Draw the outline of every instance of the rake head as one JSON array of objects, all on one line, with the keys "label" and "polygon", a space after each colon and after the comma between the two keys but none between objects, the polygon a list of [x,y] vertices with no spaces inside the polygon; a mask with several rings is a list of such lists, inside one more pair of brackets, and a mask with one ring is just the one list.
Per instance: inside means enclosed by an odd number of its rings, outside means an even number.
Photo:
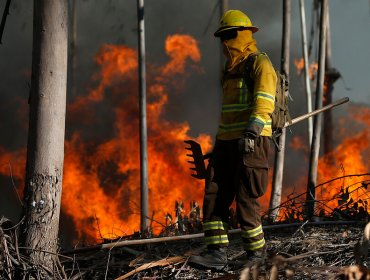
[{"label": "rake head", "polygon": [[190,146],[184,148],[192,153],[190,153],[186,155],[192,159],[187,162],[193,165],[194,166],[189,169],[196,172],[190,175],[193,177],[199,179],[205,179],[206,171],[204,160],[208,157],[203,156],[202,149],[200,145],[200,144],[192,140],[185,140],[184,142]]}]

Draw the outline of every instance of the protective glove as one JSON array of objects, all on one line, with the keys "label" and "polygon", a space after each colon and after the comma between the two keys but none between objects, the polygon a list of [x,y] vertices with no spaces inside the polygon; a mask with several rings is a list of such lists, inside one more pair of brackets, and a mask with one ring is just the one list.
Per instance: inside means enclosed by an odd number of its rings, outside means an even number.
[{"label": "protective glove", "polygon": [[254,148],[256,135],[250,132],[246,132],[244,133],[243,133],[242,137],[239,141],[238,143],[239,149],[240,152],[245,153],[250,153],[254,152]]}]

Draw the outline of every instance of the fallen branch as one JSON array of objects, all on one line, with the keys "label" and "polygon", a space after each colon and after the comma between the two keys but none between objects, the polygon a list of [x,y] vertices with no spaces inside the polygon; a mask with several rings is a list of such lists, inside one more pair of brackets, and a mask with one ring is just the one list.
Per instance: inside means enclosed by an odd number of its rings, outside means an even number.
[{"label": "fallen branch", "polygon": [[148,263],[141,266],[133,270],[126,274],[115,279],[116,280],[122,280],[127,278],[137,273],[147,269],[159,266],[164,267],[162,266],[167,266],[173,264],[185,262],[186,258],[181,256],[176,256],[174,257],[166,258],[161,260]]},{"label": "fallen branch", "polygon": [[[268,256],[264,262],[254,267],[252,262],[247,262],[244,266],[251,266],[248,271],[244,271],[244,277],[248,276],[250,280],[259,275],[257,279],[274,280],[281,279],[344,279],[349,280],[348,275],[353,271],[346,268],[355,262],[354,248],[356,241],[361,240],[364,231],[364,227],[345,222],[346,226],[337,226],[343,222],[317,223],[325,226],[312,227],[310,223],[296,223],[297,227],[286,230],[280,230],[280,228],[292,227],[292,223],[265,228],[276,229],[265,233],[268,241]],[[123,252],[131,248],[138,250],[134,247],[122,247],[109,252],[105,250],[80,255],[76,254],[76,262],[65,262],[67,275],[72,279],[77,280],[76,274],[80,275],[82,270],[86,273],[81,279],[96,279],[115,278],[124,280],[133,279],[205,279],[231,280],[243,279],[241,274],[240,265],[237,261],[233,262],[232,257],[243,251],[241,238],[230,238],[230,243],[227,249],[229,264],[224,271],[218,272],[189,265],[186,261],[189,255],[198,254],[206,247],[197,242],[189,241],[161,243],[151,245],[150,250],[146,250],[141,257],[137,258],[138,253]],[[184,256],[183,262],[171,264],[167,261],[163,264],[155,262],[159,259],[167,259],[175,256]],[[81,267],[81,272],[70,273],[78,262]],[[110,258],[108,276],[107,274],[107,262]],[[146,245],[141,245],[137,248],[145,249]],[[337,275],[342,278],[335,278]],[[361,263],[359,267],[365,265]]]},{"label": "fallen branch", "polygon": [[[131,240],[126,240],[117,242],[101,244],[89,247],[80,248],[68,251],[61,252],[62,256],[67,255],[83,253],[94,251],[103,250],[108,250],[112,248],[116,248],[124,246],[142,245],[165,242],[203,238],[205,233],[200,233],[194,234],[175,236],[154,238],[147,239]],[[262,226],[264,231],[275,229],[286,228],[299,227],[304,224],[307,226],[335,225],[361,224],[364,222],[358,221],[324,221],[320,222],[313,222],[282,224]],[[228,230],[228,234],[236,234],[242,231],[239,229]]]}]

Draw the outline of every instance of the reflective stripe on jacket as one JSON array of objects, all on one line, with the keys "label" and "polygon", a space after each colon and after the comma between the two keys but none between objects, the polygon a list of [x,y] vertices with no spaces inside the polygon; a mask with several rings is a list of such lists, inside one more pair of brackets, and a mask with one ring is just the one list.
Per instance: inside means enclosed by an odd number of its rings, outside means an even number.
[{"label": "reflective stripe on jacket", "polygon": [[260,53],[255,59],[253,66],[250,72],[251,79],[254,85],[253,93],[249,92],[245,79],[243,77],[245,74],[245,64],[247,57],[243,58],[239,65],[231,70],[225,73],[222,82],[223,93],[222,104],[221,118],[217,134],[217,138],[221,140],[228,140],[240,138],[242,134],[247,128],[251,129],[259,135],[264,136],[272,136],[271,121],[271,115],[274,109],[274,105],[277,79],[275,71],[268,57],[265,53]]}]

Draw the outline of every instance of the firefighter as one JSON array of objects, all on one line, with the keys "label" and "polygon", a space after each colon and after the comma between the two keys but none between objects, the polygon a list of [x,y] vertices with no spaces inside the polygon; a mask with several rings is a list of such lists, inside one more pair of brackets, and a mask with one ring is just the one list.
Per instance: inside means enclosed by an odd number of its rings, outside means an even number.
[{"label": "firefighter", "polygon": [[[223,91],[221,116],[212,157],[208,165],[203,206],[203,226],[207,250],[198,255],[190,257],[189,262],[211,268],[222,269],[227,263],[226,248],[229,242],[227,235],[230,205],[236,200],[237,217],[242,231],[241,235],[244,249],[243,260],[262,260],[267,250],[261,223],[259,199],[266,191],[268,180],[268,153],[272,134],[271,123],[271,114],[274,110],[274,105],[277,77],[274,69],[266,53],[259,52],[253,34],[259,30],[244,13],[238,10],[229,10],[221,17],[219,29],[213,34],[220,39],[227,60],[221,82]],[[249,67],[248,58],[255,58]]]}]

